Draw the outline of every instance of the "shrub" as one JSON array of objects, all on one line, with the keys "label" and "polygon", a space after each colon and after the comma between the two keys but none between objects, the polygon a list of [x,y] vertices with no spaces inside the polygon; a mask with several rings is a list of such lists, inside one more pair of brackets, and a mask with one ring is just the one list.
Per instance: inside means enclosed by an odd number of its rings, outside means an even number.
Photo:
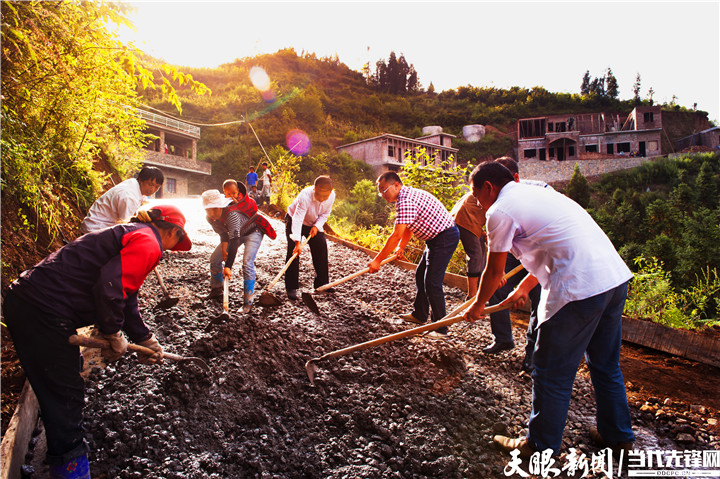
[{"label": "shrub", "polygon": [[576,163],[570,180],[565,189],[565,194],[584,208],[587,208],[590,202],[590,187],[588,181],[581,172],[578,164]]}]

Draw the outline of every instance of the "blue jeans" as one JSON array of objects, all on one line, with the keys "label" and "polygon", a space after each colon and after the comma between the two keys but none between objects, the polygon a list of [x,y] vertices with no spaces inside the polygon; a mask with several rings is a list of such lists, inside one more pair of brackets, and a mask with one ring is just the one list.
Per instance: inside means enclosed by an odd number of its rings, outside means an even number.
[{"label": "blue jeans", "polygon": [[[426,241],[426,247],[416,269],[416,295],[413,314],[416,319],[426,320],[430,314],[433,322],[440,320],[446,315],[445,300],[443,285],[446,269],[459,242],[458,227],[454,226],[443,231],[430,240]],[[447,334],[447,327],[441,327],[436,330],[442,334]]]},{"label": "blue jeans", "polygon": [[536,450],[552,449],[556,454],[560,448],[574,381],[580,361],[584,354],[595,390],[596,410],[596,420],[599,433],[609,445],[634,441],[626,393],[619,362],[622,333],[622,314],[627,294],[627,282],[618,287],[589,298],[569,303],[537,328],[537,340],[533,357],[534,362],[532,409],[529,425],[528,440]]},{"label": "blue jeans", "polygon": [[[243,279],[246,281],[250,280],[254,281],[256,279],[255,264],[255,259],[263,238],[263,233],[256,230],[241,238],[241,245],[244,245],[243,256],[243,267],[242,265]],[[211,288],[222,287],[224,283],[222,274],[223,268],[222,249],[220,244],[211,255],[210,260],[211,282]]]},{"label": "blue jeans", "polygon": [[485,243],[472,232],[458,225],[460,240],[461,241],[466,254],[467,264],[467,277],[480,277],[485,267],[487,254],[487,248]]},{"label": "blue jeans", "polygon": [[[514,340],[512,334],[512,328],[510,311],[508,309],[490,314],[490,321],[491,331],[497,343],[514,344]],[[534,331],[537,320],[537,307],[539,303],[541,287],[538,285],[533,288],[529,294],[529,299],[531,302],[531,311],[527,334],[529,351],[531,357],[535,342],[534,335]],[[504,300],[511,293],[527,274],[525,271],[521,271],[507,280],[506,284],[502,287],[497,289],[489,301],[489,305],[494,305]],[[512,254],[508,253],[505,268],[506,273],[510,271],[521,264]]]}]

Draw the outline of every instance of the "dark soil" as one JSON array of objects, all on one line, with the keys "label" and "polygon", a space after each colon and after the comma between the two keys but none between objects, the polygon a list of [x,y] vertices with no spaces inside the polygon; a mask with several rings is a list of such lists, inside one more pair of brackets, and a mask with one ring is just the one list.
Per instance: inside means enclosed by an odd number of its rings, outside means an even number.
[{"label": "dark soil", "polygon": [[[530,409],[531,380],[518,372],[524,345],[524,330],[515,328],[516,349],[493,357],[480,352],[491,340],[488,322],[455,324],[444,342],[420,337],[396,341],[340,358],[322,361],[312,388],[303,365],[309,358],[412,327],[396,316],[410,311],[414,293],[414,274],[391,265],[336,287],[335,292],[314,295],[323,315],[315,315],[300,302],[286,301],[282,281],[271,291],[285,302],[277,308],[256,306],[249,315],[241,314],[241,278],[237,267],[231,286],[230,319],[205,331],[207,325],[222,312],[220,303],[199,300],[208,290],[208,258],[218,239],[202,222],[191,234],[195,245],[191,252],[167,255],[160,266],[170,294],[182,298],[176,307],[165,311],[154,307],[162,298],[159,286],[151,275],[141,290],[140,304],[144,317],[168,352],[203,358],[214,371],[211,375],[189,362],[142,365],[130,354],[104,369],[91,365],[85,412],[93,477],[150,478],[262,477],[313,478],[455,477],[470,478],[502,477],[509,457],[492,447],[492,436],[497,433],[522,434]],[[662,355],[649,359],[642,348],[624,347],[623,364],[639,448],[719,449],[720,431],[717,426],[720,379],[717,369]],[[594,422],[594,396],[588,374],[582,365],[575,384],[562,453],[574,446],[589,455],[599,449],[591,445],[586,431]],[[285,240],[278,222],[279,239],[265,239],[257,260],[258,295],[284,264]],[[368,256],[329,242],[332,281],[366,267]],[[301,286],[310,291],[313,273],[308,250],[301,257]],[[446,287],[448,311],[464,300],[464,292]],[[693,444],[675,442],[681,433],[692,435]]]}]

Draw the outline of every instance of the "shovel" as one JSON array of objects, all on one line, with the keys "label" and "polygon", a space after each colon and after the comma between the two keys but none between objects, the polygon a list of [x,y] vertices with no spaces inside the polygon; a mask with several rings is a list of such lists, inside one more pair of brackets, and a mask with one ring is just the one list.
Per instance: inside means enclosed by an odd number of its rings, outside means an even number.
[{"label": "shovel", "polygon": [[214,325],[222,323],[229,319],[229,280],[225,277],[223,287],[223,312],[210,321],[206,327],[204,332],[209,332]]},{"label": "shovel", "polygon": [[[328,353],[318,358],[314,358],[307,361],[305,366],[311,385],[314,386],[314,380],[315,374],[318,368],[317,363],[325,359],[331,359],[343,356],[356,351],[362,350],[399,339],[423,333],[427,331],[432,331],[444,326],[448,326],[460,321],[464,318],[460,313],[470,306],[476,299],[472,298],[462,304],[441,320],[421,326],[366,342]],[[508,306],[501,307],[497,305],[486,307],[483,314],[489,314],[506,309]],[[515,268],[504,275],[502,279],[506,280],[523,269],[522,264]]]},{"label": "shovel", "polygon": [[156,267],[153,270],[164,295],[164,299],[155,306],[162,309],[168,309],[174,306],[179,302],[179,298],[174,297],[170,297],[168,290],[165,286],[161,276]]},{"label": "shovel", "polygon": [[[68,338],[68,342],[73,345],[86,347],[89,348],[110,348],[110,342],[106,340],[98,338],[75,335],[73,335]],[[185,357],[175,354],[163,351],[162,358],[180,362],[185,361],[189,361],[197,365],[208,372],[212,372],[210,368],[202,359],[195,357]],[[157,352],[147,347],[132,343],[128,343],[128,350],[136,352],[142,352],[146,354],[154,354]]]},{"label": "shovel", "polygon": [[[278,306],[282,304],[281,300],[268,291],[276,284],[298,255],[296,252],[287,262],[280,272],[276,276],[266,287],[258,299],[259,303],[264,306]],[[307,237],[301,244],[301,249],[307,244],[311,237]]]},{"label": "shovel", "polygon": [[[311,359],[306,362],[305,366],[311,385],[314,386],[314,378],[318,367],[317,363],[323,360],[337,358],[358,351],[366,349],[396,340],[420,334],[425,332],[432,331],[444,326],[449,326],[463,320],[463,316],[459,314],[455,316],[446,316],[445,319],[414,328],[389,335],[328,353],[320,357]],[[501,306],[496,305],[485,308],[484,313],[488,314],[503,310],[510,306]],[[465,303],[469,306],[472,300]]]},{"label": "shovel", "polygon": [[[364,268],[364,269],[345,277],[317,288],[314,292],[323,292],[335,286],[360,276],[369,272],[370,268]],[[316,314],[320,315],[320,310],[312,295],[309,293],[302,292],[302,301]],[[397,259],[397,255],[396,253],[389,256],[381,262],[381,266],[391,262]]]}]

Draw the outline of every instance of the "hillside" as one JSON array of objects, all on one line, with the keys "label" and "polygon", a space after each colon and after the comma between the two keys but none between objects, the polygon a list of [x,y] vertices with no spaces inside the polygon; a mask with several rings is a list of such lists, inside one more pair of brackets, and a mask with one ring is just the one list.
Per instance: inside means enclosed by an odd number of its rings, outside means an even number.
[{"label": "hillside", "polygon": [[[205,83],[213,92],[211,96],[200,97],[180,92],[183,107],[182,120],[205,124],[215,124],[248,118],[266,150],[275,145],[284,145],[285,133],[297,127],[308,134],[313,145],[309,155],[335,154],[334,147],[387,132],[410,137],[419,137],[423,126],[441,125],[445,132],[458,136],[452,145],[458,148],[460,161],[474,163],[478,160],[512,153],[516,119],[533,116],[594,111],[611,111],[626,115],[635,106],[633,102],[602,97],[550,92],[541,87],[504,89],[466,86],[440,93],[421,91],[402,94],[385,93],[369,84],[362,74],[333,59],[317,57],[313,54],[298,55],[292,48],[272,54],[240,59],[215,69],[187,69],[194,79]],[[228,176],[244,174],[248,165],[257,163],[265,156],[251,130],[244,124],[203,127],[199,148],[199,158],[214,163],[214,182]],[[670,151],[675,139],[709,126],[706,113],[689,111],[675,106],[667,109],[667,134],[663,138],[665,151]],[[267,103],[249,79],[250,68],[261,66],[270,78],[275,101]],[[462,127],[469,124],[488,125],[488,135],[477,143],[468,143],[462,139]],[[172,112],[170,104],[147,98],[150,105],[163,111]]]}]

